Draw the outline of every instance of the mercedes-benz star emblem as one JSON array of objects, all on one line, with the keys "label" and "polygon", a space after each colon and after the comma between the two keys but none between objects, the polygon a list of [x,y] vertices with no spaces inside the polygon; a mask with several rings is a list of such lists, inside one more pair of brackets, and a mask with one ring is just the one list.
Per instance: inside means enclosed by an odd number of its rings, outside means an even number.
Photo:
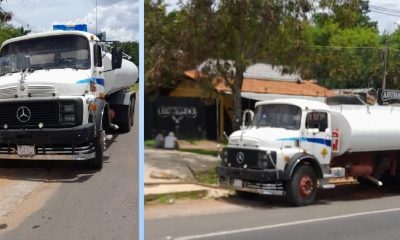
[{"label": "mercedes-benz star emblem", "polygon": [[18,120],[23,123],[24,123],[30,120],[31,116],[31,111],[29,110],[30,109],[24,106],[20,106],[22,107],[18,108],[16,115]]},{"label": "mercedes-benz star emblem", "polygon": [[244,153],[242,152],[238,152],[236,155],[236,159],[237,163],[242,164],[244,163]]}]

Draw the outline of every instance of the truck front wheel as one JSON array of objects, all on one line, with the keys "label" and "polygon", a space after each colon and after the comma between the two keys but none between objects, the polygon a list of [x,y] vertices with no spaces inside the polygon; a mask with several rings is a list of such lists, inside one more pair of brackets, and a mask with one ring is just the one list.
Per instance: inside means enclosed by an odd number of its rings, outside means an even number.
[{"label": "truck front wheel", "polygon": [[288,200],[292,205],[297,206],[303,206],[311,204],[314,200],[316,196],[317,186],[317,180],[315,172],[310,166],[306,165],[302,165],[296,168],[291,180],[287,181],[286,186],[286,191]]},{"label": "truck front wheel", "polygon": [[95,158],[87,160],[87,166],[91,169],[102,169],[103,165],[103,161],[104,143],[104,136],[105,138],[104,132],[101,132],[94,140],[95,147],[95,151],[96,155]]}]

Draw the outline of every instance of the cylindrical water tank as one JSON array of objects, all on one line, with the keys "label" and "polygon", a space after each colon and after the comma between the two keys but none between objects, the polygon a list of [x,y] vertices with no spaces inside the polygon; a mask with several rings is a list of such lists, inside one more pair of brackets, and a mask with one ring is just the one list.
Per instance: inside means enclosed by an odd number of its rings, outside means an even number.
[{"label": "cylindrical water tank", "polygon": [[[123,59],[121,67],[122,68],[111,71],[105,72],[105,93],[110,94],[126,88],[132,85],[137,81],[138,77],[138,69],[135,64],[127,60]],[[107,53],[103,59],[104,69],[111,69],[111,54]]]},{"label": "cylindrical water tank", "polygon": [[339,106],[331,106],[332,112],[332,130],[339,129],[339,153],[333,153],[334,156],[340,155],[348,151],[353,152],[383,151],[400,149],[400,107],[394,106],[367,106],[343,105]]}]

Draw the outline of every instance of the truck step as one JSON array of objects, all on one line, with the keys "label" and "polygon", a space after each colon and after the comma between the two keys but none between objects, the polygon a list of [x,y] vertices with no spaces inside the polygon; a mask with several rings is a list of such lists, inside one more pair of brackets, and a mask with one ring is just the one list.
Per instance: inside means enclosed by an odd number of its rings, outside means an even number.
[{"label": "truck step", "polygon": [[323,177],[324,179],[335,178],[336,178],[336,176],[332,174],[324,174]]},{"label": "truck step", "polygon": [[335,188],[335,185],[333,184],[326,184],[319,186],[323,189],[331,189]]}]

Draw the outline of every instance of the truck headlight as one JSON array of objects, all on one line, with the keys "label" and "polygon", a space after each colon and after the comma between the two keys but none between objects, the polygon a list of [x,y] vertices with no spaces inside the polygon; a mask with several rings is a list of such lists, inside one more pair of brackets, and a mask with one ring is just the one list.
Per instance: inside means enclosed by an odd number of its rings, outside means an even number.
[{"label": "truck headlight", "polygon": [[60,105],[60,124],[63,126],[74,126],[76,123],[76,106],[74,102],[61,102]]},{"label": "truck headlight", "polygon": [[221,164],[223,165],[227,165],[228,161],[228,149],[224,148],[219,154],[220,154]]},{"label": "truck headlight", "polygon": [[257,164],[259,168],[266,169],[274,169],[276,165],[276,152],[274,151],[259,151],[257,155]]}]

